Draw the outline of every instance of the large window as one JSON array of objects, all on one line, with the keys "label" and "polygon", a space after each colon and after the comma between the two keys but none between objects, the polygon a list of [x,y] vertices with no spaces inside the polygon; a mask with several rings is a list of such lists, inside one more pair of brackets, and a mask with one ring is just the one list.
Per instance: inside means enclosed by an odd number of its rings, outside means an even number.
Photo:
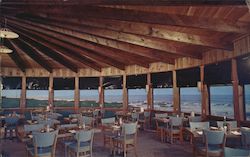
[{"label": "large window", "polygon": [[180,96],[181,108],[181,112],[185,112],[189,113],[193,112],[201,114],[201,94],[197,87],[185,87],[180,89]]},{"label": "large window", "polygon": [[160,73],[152,73],[151,76],[151,82],[153,86],[153,97],[154,109],[157,110],[169,111],[173,111],[173,94],[172,83],[173,85],[172,78],[172,72],[162,72]]},{"label": "large window", "polygon": [[211,115],[220,116],[226,116],[230,118],[234,118],[234,114],[233,97],[233,87],[231,86],[211,86],[210,89],[210,103]]},{"label": "large window", "polygon": [[80,78],[80,102],[79,106],[82,107],[99,107],[98,100],[99,102],[99,94],[98,90],[99,82],[99,78],[97,77],[83,77],[85,78]]},{"label": "large window", "polygon": [[27,91],[26,96],[26,106],[29,107],[42,107],[48,105],[48,95],[49,79],[47,78],[27,78],[27,84],[26,82],[27,88],[26,86]]},{"label": "large window", "polygon": [[246,116],[246,120],[250,120],[250,85],[248,84],[249,85],[245,85],[245,106]]},{"label": "large window", "polygon": [[104,91],[104,99],[105,103],[104,107],[109,108],[118,108],[122,107],[123,102],[123,98],[122,81],[122,76],[118,76],[116,77],[104,77],[103,86],[105,90]]},{"label": "large window", "polygon": [[21,88],[21,82],[22,82],[20,77],[6,77],[2,80],[3,85],[2,96],[2,108],[19,108],[20,104]]},{"label": "large window", "polygon": [[169,111],[173,111],[173,89],[171,88],[155,88],[153,92],[154,96],[154,109],[157,110]]},{"label": "large window", "polygon": [[146,75],[130,75],[132,76],[127,76],[127,80],[128,96],[128,105],[131,107],[140,107],[147,108],[147,99],[146,84],[147,80]]},{"label": "large window", "polygon": [[54,106],[59,107],[73,107],[74,105],[74,78],[54,78]]}]

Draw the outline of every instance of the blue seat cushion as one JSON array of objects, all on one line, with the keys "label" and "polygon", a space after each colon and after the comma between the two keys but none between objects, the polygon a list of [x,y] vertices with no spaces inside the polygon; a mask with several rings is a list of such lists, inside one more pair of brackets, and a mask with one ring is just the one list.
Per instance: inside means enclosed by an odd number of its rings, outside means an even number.
[{"label": "blue seat cushion", "polygon": [[[222,152],[223,152],[223,148],[219,147],[221,146],[215,145],[209,145],[208,147],[208,151],[209,153],[218,154]],[[203,152],[205,152],[206,148],[205,146],[198,146],[198,149]]]},{"label": "blue seat cushion", "polygon": [[[40,148],[38,147],[37,149],[38,157],[43,156],[51,156],[52,148],[53,147],[46,147]],[[30,153],[33,157],[35,155],[35,151],[34,146],[33,148],[29,150]]]},{"label": "blue seat cushion", "polygon": [[[77,142],[74,142],[68,145],[69,148],[75,150],[73,151],[77,151]],[[90,147],[90,142],[81,142],[80,145],[80,150],[81,148]]]}]

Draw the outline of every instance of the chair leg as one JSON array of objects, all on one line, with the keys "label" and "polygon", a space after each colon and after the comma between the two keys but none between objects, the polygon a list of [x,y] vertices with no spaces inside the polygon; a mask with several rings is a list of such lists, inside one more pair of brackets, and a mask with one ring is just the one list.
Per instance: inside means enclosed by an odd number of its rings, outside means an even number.
[{"label": "chair leg", "polygon": [[137,153],[137,149],[135,145],[134,148],[134,152],[136,157],[138,157]]},{"label": "chair leg", "polygon": [[124,149],[123,147],[124,154],[124,157],[126,157],[126,144],[123,145]]}]

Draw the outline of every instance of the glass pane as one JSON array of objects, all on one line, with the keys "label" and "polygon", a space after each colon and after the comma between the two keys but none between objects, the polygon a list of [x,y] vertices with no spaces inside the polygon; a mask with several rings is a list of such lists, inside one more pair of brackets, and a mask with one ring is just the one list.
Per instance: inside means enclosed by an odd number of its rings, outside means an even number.
[{"label": "glass pane", "polygon": [[154,88],[153,94],[154,98],[154,109],[157,110],[169,111],[173,111],[173,89],[171,88]]},{"label": "glass pane", "polygon": [[104,107],[109,108],[119,108],[123,106],[123,93],[122,89],[114,89],[110,90],[105,90],[104,93],[105,99],[104,97],[105,103]]},{"label": "glass pane", "polygon": [[13,88],[13,90],[9,89],[3,89],[2,94],[3,98],[2,96],[2,108],[19,108],[20,104],[20,102],[21,90],[19,89],[14,90]]},{"label": "glass pane", "polygon": [[246,116],[246,120],[250,120],[250,85],[245,85],[245,104]]},{"label": "glass pane", "polygon": [[74,90],[54,90],[54,106],[59,107],[73,107],[74,105]]},{"label": "glass pane", "polygon": [[43,107],[48,105],[48,90],[27,90],[26,99],[26,103],[27,107]]},{"label": "glass pane", "polygon": [[184,88],[181,88],[180,91],[181,110],[181,112],[184,112],[191,113],[192,111],[196,113],[201,113],[201,94],[197,87],[188,87]]},{"label": "glass pane", "polygon": [[98,90],[94,89],[92,90],[80,90],[80,102],[79,106],[82,107],[99,107],[98,101],[99,99],[99,95]]},{"label": "glass pane", "polygon": [[147,108],[147,94],[145,89],[128,89],[128,105],[132,107],[140,107]]},{"label": "glass pane", "polygon": [[231,86],[214,86],[210,87],[210,99],[211,115],[220,116],[226,116],[230,118],[234,118],[234,114],[233,97],[233,87]]}]

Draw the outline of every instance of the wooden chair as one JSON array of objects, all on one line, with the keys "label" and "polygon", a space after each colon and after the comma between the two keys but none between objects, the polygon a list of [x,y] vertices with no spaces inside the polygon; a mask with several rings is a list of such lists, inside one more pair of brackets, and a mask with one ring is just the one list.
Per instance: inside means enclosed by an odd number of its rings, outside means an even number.
[{"label": "wooden chair", "polygon": [[149,124],[150,118],[150,112],[149,111],[145,111],[143,114],[143,120],[142,118],[141,120],[139,116],[139,121],[138,120],[139,124],[141,124],[142,125],[144,130],[146,129],[147,124]]},{"label": "wooden chair", "polygon": [[137,122],[133,123],[124,123],[122,126],[122,130],[121,135],[114,138],[113,139],[113,145],[114,155],[115,157],[115,152],[118,151],[122,152],[123,150],[124,155],[122,156],[126,157],[127,155],[127,151],[131,150],[135,150],[134,151],[136,157],[138,156],[137,153]]},{"label": "wooden chair", "polygon": [[164,129],[165,133],[164,133],[167,138],[168,141],[172,144],[174,139],[179,139],[182,143],[183,139],[183,118],[181,117],[170,117],[169,125]]},{"label": "wooden chair", "polygon": [[111,127],[110,129],[110,125],[114,125],[115,123],[115,117],[111,117],[113,118],[105,118],[101,119],[102,128],[102,132],[104,145],[105,148],[106,144],[109,144],[111,146],[112,139],[115,135],[112,129]]},{"label": "wooden chair", "polygon": [[92,129],[90,130],[82,130],[77,132],[75,136],[75,139],[76,141],[69,144],[68,147],[68,156],[72,156],[73,155],[77,157],[81,156],[84,157],[92,157],[92,153],[93,139],[94,133]]},{"label": "wooden chair", "polygon": [[166,113],[162,113],[164,114],[155,114],[156,131],[157,136],[160,136],[161,141],[163,142],[164,140],[164,130],[166,126],[163,125],[166,125],[162,122],[157,120],[159,118],[167,118],[168,116],[168,114]]},{"label": "wooden chair", "polygon": [[222,128],[224,123],[225,123],[229,124],[231,128],[237,128],[237,121],[224,121],[226,122],[222,121],[217,121],[217,126],[220,128]]},{"label": "wooden chair", "polygon": [[224,157],[249,157],[250,155],[250,150],[248,149],[241,149],[233,148],[225,147],[224,152]]},{"label": "wooden chair", "polygon": [[55,152],[57,140],[58,130],[51,132],[40,133],[42,132],[34,132],[32,133],[33,137],[33,145],[29,146],[27,146],[27,151],[29,156],[30,155],[33,157],[55,157]]},{"label": "wooden chair", "polygon": [[198,153],[204,154],[206,157],[211,156],[222,156],[224,155],[224,151],[226,139],[225,131],[203,130],[203,135],[205,138],[205,143],[204,145],[200,144],[195,145],[194,154],[195,157],[197,154]]}]

